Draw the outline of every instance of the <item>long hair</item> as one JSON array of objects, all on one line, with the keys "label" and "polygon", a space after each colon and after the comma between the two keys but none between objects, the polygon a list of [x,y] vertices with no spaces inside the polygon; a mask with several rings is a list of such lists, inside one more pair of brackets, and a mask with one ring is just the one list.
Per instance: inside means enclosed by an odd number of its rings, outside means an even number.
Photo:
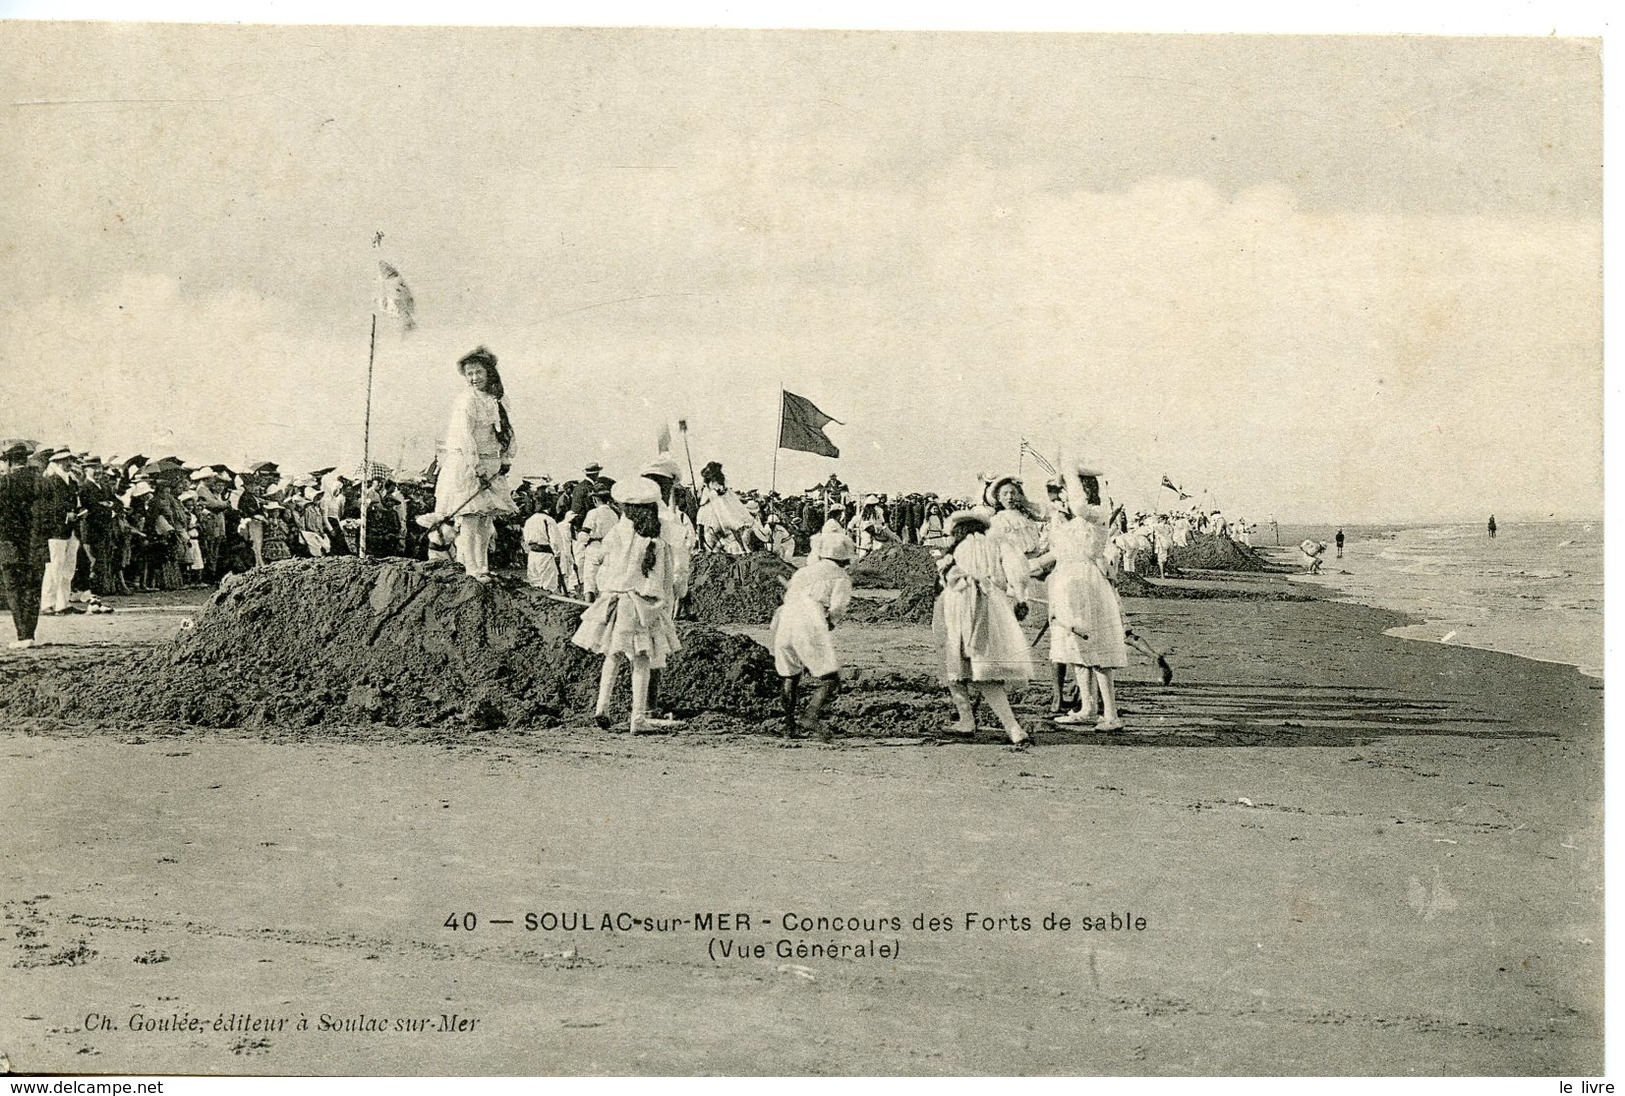
[{"label": "long hair", "polygon": [[707,483],[714,484],[725,489],[727,485],[721,463],[716,461],[711,461],[704,466],[701,471],[701,481]]},{"label": "long hair", "polygon": [[467,364],[476,363],[484,366],[486,381],[481,390],[497,400],[499,409],[499,422],[496,432],[497,439],[504,450],[511,448],[514,435],[505,402],[505,389],[498,370],[496,356],[481,344],[457,362],[460,373]]},{"label": "long hair", "polygon": [[1101,500],[1098,477],[1091,475],[1085,475],[1079,477],[1088,504],[1096,506],[1100,505]]},{"label": "long hair", "polygon": [[628,503],[623,506],[623,515],[632,522],[635,534],[649,540],[641,564],[642,573],[645,578],[652,572],[658,559],[660,544],[659,538],[661,529],[658,508],[655,504]]},{"label": "long hair", "polygon": [[[1032,502],[1027,498],[1020,482],[1012,479],[1000,484],[999,490],[994,493],[991,501],[995,509],[1011,509],[1034,521],[1042,520],[1042,516]],[[1012,503],[1007,507],[999,497],[1005,485],[1013,488],[1015,492],[1015,497]]]}]

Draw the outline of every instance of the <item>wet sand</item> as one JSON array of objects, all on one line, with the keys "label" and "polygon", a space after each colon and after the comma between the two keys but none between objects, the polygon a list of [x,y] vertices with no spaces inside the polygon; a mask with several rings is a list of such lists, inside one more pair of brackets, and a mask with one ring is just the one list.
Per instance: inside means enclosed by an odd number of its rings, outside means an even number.
[{"label": "wet sand", "polygon": [[[1123,674],[1124,733],[1041,728],[1035,750],[1009,750],[991,729],[971,744],[895,732],[884,693],[845,692],[833,709],[844,735],[830,746],[704,728],[651,739],[582,729],[484,732],[456,741],[370,727],[294,731],[64,725],[39,719],[0,730],[4,979],[0,979],[0,1046],[17,1070],[88,1072],[546,1074],[1599,1074],[1603,1067],[1602,683],[1565,667],[1385,636],[1399,616],[1327,601],[1153,600],[1129,602],[1137,626],[1172,649],[1177,681],[1163,689],[1143,662]],[[64,642],[13,658],[95,658],[98,644],[154,643],[178,627],[177,610],[136,611],[44,623],[41,634]],[[837,642],[859,674],[932,671],[937,655],[926,626],[844,627]],[[857,931],[785,928],[785,916],[856,918]],[[750,927],[695,927],[697,913],[749,913]],[[576,918],[585,926],[525,928],[526,913]],[[849,947],[840,957],[798,956],[796,942]],[[714,957],[721,942],[765,949],[763,958]],[[1033,689],[1021,713],[1038,722],[1048,697]],[[952,930],[914,929],[915,916],[946,918]],[[1069,930],[1043,928],[1047,912],[1072,918]],[[621,912],[651,922],[605,931]],[[184,1030],[129,1030],[178,1017]],[[244,1030],[243,1015],[269,1020],[273,1030]],[[897,953],[852,956],[870,940]]]}]

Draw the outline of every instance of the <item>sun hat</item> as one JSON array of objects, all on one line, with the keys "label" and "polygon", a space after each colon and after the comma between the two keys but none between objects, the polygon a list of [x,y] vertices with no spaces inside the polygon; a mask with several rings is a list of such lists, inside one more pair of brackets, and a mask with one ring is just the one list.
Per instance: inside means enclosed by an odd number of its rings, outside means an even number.
[{"label": "sun hat", "polygon": [[850,561],[856,557],[856,547],[851,538],[842,533],[821,533],[813,538],[812,553],[815,557],[835,561]]},{"label": "sun hat", "polygon": [[674,481],[680,478],[680,471],[676,462],[669,454],[661,453],[651,460],[641,471],[640,476],[660,476]]},{"label": "sun hat", "polygon": [[957,511],[948,519],[947,528],[950,533],[957,532],[960,527],[966,525],[977,525],[983,532],[991,527],[990,517],[982,507]]},{"label": "sun hat", "polygon": [[651,481],[640,476],[614,483],[610,491],[610,498],[623,505],[656,505],[661,499],[659,488]]}]

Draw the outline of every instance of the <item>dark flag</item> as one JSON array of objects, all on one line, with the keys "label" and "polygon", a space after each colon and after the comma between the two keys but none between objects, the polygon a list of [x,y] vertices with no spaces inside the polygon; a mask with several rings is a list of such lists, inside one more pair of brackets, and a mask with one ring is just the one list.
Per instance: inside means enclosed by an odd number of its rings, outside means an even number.
[{"label": "dark flag", "polygon": [[1192,497],[1173,483],[1166,474],[1162,476],[1161,486],[1166,488],[1175,492],[1179,499],[1183,501]]},{"label": "dark flag", "polygon": [[809,452],[830,457],[839,457],[839,450],[822,430],[830,422],[844,425],[826,414],[804,397],[784,390],[779,441],[779,448]]}]

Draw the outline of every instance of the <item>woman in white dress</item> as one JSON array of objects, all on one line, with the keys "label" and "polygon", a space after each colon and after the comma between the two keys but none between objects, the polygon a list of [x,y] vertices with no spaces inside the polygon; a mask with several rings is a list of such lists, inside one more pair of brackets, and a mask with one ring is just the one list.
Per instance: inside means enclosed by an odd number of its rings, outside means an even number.
[{"label": "woman in white dress", "polygon": [[869,495],[864,498],[859,515],[852,523],[851,534],[856,550],[861,554],[865,555],[897,540],[887,524],[877,495]]},{"label": "woman in white dress", "polygon": [[959,717],[949,733],[972,737],[976,731],[971,690],[973,683],[998,718],[1012,745],[1025,746],[1032,741],[1017,719],[1008,699],[1008,687],[1026,682],[1032,673],[1029,643],[1018,622],[1026,615],[1027,561],[1008,540],[989,537],[990,520],[984,511],[967,510],[955,513],[949,522],[950,548],[938,562],[943,588],[938,598],[935,615],[938,634],[944,646],[945,681]]},{"label": "woman in white dress", "polygon": [[704,547],[708,550],[720,550],[732,555],[744,555],[750,551],[746,538],[753,533],[766,540],[755,517],[749,512],[742,501],[729,489],[720,462],[712,461],[703,467],[701,473],[701,499],[696,523],[704,539]]},{"label": "woman in white dress", "polygon": [[504,401],[504,391],[495,356],[482,345],[461,359],[457,366],[468,384],[453,403],[445,441],[445,451],[436,485],[436,514],[418,520],[432,526],[437,518],[456,514],[456,556],[470,576],[489,583],[488,551],[495,532],[494,515],[518,513],[506,477],[516,452],[514,433]]},{"label": "woman in white dress", "polygon": [[933,502],[927,507],[924,519],[918,530],[918,540],[921,545],[933,548],[944,547],[948,541],[942,508],[937,502]]},{"label": "woman in white dress", "polygon": [[1051,662],[1074,667],[1086,711],[1057,716],[1056,724],[1077,725],[1092,717],[1094,690],[1098,690],[1104,710],[1096,728],[1107,732],[1124,727],[1116,708],[1113,672],[1127,665],[1127,649],[1120,601],[1107,576],[1106,554],[1108,543],[1105,508],[1101,504],[1098,472],[1069,462],[1064,467],[1062,505],[1069,515],[1055,523],[1050,534],[1050,552],[1035,561],[1035,567],[1055,564],[1047,581],[1049,602]]}]

